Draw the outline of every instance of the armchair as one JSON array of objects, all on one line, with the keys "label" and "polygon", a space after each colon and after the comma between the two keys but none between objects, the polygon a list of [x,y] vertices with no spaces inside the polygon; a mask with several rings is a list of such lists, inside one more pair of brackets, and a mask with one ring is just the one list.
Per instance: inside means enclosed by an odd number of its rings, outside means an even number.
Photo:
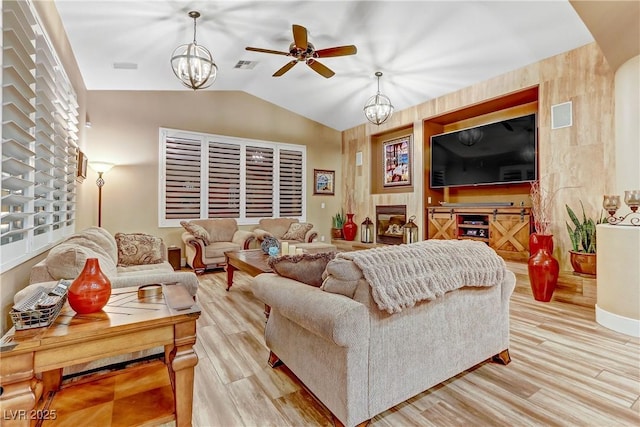
[{"label": "armchair", "polygon": [[198,275],[208,269],[219,268],[225,266],[225,251],[247,249],[255,234],[251,231],[239,230],[235,219],[199,219],[201,220],[184,221],[180,223],[185,229],[182,235],[182,240],[185,245],[186,262]]},{"label": "armchair", "polygon": [[265,218],[260,220],[258,226],[252,231],[260,244],[265,236],[271,236],[281,241],[304,243],[311,243],[317,236],[317,231],[313,229],[313,225],[308,223],[299,223],[298,219],[294,218]]}]

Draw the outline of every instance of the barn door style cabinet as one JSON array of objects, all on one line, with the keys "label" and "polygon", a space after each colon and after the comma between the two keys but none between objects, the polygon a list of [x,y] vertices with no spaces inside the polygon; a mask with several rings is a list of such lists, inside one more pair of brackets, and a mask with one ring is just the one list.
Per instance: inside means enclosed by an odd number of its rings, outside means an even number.
[{"label": "barn door style cabinet", "polygon": [[428,239],[469,239],[481,241],[486,243],[505,259],[515,261],[526,261],[529,256],[529,237],[532,231],[532,225],[530,207],[496,207],[488,206],[476,207],[470,206],[468,207],[427,207]]}]

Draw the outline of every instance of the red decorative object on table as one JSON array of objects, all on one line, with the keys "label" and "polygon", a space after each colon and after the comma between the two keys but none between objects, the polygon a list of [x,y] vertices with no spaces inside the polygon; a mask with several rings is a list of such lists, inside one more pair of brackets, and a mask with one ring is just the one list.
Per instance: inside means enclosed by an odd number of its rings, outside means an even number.
[{"label": "red decorative object on table", "polygon": [[68,301],[72,309],[79,314],[86,314],[99,311],[105,306],[109,299],[111,294],[111,285],[110,281],[100,268],[98,258],[88,258],[82,271],[78,277],[74,280],[68,290]]},{"label": "red decorative object on table", "polygon": [[532,292],[535,300],[545,302],[550,301],[555,290],[557,283],[559,272],[559,262],[552,256],[553,248],[553,235],[547,235],[532,233],[530,236],[530,251],[531,255],[528,261],[528,270]]},{"label": "red decorative object on table", "polygon": [[357,232],[357,224],[353,221],[354,213],[346,213],[347,220],[343,226],[343,231],[344,239],[348,241],[352,241],[355,239]]}]

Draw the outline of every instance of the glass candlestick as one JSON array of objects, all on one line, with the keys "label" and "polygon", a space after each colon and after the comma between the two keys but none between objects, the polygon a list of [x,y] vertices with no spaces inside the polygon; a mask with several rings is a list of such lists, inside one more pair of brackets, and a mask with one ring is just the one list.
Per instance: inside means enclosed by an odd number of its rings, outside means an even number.
[{"label": "glass candlestick", "polygon": [[636,212],[638,210],[638,206],[640,206],[640,190],[629,190],[625,191],[625,196],[624,200],[627,205],[628,205],[632,212]]},{"label": "glass candlestick", "polygon": [[613,216],[619,208],[620,206],[620,196],[616,195],[604,195],[603,204],[603,208],[608,212],[610,216]]}]

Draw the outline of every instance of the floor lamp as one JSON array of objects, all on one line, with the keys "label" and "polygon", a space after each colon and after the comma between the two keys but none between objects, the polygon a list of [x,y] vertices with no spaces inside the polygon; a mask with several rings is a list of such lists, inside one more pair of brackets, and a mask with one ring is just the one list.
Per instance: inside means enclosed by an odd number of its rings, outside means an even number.
[{"label": "floor lamp", "polygon": [[102,194],[102,187],[104,186],[105,182],[103,178],[103,174],[109,171],[114,165],[113,163],[103,162],[89,162],[89,167],[98,173],[98,178],[96,181],[98,188],[98,226],[101,227],[101,216]]}]

